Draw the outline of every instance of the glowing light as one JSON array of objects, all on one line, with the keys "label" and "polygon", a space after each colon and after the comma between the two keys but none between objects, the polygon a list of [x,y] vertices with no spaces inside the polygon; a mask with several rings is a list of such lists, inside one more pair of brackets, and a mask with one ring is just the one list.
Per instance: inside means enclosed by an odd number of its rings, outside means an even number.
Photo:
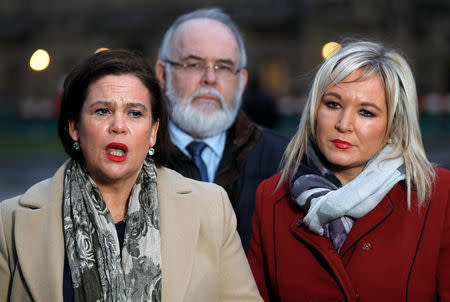
[{"label": "glowing light", "polygon": [[101,51],[109,50],[109,48],[104,48],[103,46],[102,48],[98,48],[95,52],[96,53],[103,52]]},{"label": "glowing light", "polygon": [[342,47],[341,46],[339,43],[335,42],[329,42],[325,44],[322,49],[322,56],[325,60],[326,59],[333,54],[338,50]]},{"label": "glowing light", "polygon": [[48,66],[50,62],[50,57],[47,51],[46,51],[42,49],[37,49],[33,54],[30,59],[30,60],[29,64],[32,69],[36,71],[40,71],[45,70]]}]

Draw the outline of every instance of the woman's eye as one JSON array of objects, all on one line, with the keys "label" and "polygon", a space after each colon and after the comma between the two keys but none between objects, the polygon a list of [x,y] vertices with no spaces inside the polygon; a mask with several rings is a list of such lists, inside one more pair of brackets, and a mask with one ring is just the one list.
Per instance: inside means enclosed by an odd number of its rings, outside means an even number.
[{"label": "woman's eye", "polygon": [[360,109],[360,114],[365,117],[374,117],[375,115],[371,112],[367,110],[363,109],[361,111]]},{"label": "woman's eye", "polygon": [[328,108],[333,109],[337,109],[341,106],[337,103],[332,101],[328,101],[326,102],[325,103],[325,104]]},{"label": "woman's eye", "polygon": [[142,112],[141,112],[137,110],[131,110],[130,112],[129,110],[129,115],[134,118],[138,118],[142,116],[143,116]]},{"label": "woman's eye", "polygon": [[98,114],[96,115],[102,116],[107,115],[110,111],[109,109],[105,108],[100,108],[95,110],[95,114]]}]

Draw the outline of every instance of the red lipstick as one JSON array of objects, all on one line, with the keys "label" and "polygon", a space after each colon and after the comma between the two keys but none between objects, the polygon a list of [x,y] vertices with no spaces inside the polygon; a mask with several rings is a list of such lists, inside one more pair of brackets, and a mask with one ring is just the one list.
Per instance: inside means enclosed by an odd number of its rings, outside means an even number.
[{"label": "red lipstick", "polygon": [[111,161],[118,162],[126,161],[128,148],[125,144],[115,142],[112,142],[106,146],[106,155]]},{"label": "red lipstick", "polygon": [[342,149],[348,149],[352,147],[352,144],[348,143],[350,142],[339,140],[340,139],[336,139],[332,141],[337,148]]}]

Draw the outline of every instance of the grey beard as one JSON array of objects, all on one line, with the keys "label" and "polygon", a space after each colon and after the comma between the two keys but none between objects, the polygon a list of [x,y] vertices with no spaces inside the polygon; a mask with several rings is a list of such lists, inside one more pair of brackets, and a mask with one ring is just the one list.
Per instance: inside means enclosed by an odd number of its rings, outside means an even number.
[{"label": "grey beard", "polygon": [[[215,135],[230,128],[234,122],[242,101],[242,93],[240,92],[242,87],[242,78],[239,79],[239,87],[229,107],[225,102],[222,95],[214,88],[201,88],[196,91],[187,99],[183,99],[178,96],[174,90],[171,81],[170,70],[166,70],[166,77],[167,81],[166,90],[166,95],[168,99],[171,120],[177,127],[193,137],[198,138],[207,138]],[[201,94],[210,94],[216,96],[221,103],[222,109],[218,109],[213,105],[209,104],[205,104],[200,108],[192,107],[192,101]]]}]

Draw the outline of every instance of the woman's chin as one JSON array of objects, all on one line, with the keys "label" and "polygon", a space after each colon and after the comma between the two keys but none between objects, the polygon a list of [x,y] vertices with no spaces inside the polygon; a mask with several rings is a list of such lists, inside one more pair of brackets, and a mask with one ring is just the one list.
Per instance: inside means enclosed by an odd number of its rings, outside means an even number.
[{"label": "woman's chin", "polygon": [[135,180],[140,170],[136,170],[124,169],[124,167],[109,167],[106,169],[102,169],[97,171],[94,175],[90,175],[97,184],[109,185],[113,185],[127,180],[132,178]]}]

